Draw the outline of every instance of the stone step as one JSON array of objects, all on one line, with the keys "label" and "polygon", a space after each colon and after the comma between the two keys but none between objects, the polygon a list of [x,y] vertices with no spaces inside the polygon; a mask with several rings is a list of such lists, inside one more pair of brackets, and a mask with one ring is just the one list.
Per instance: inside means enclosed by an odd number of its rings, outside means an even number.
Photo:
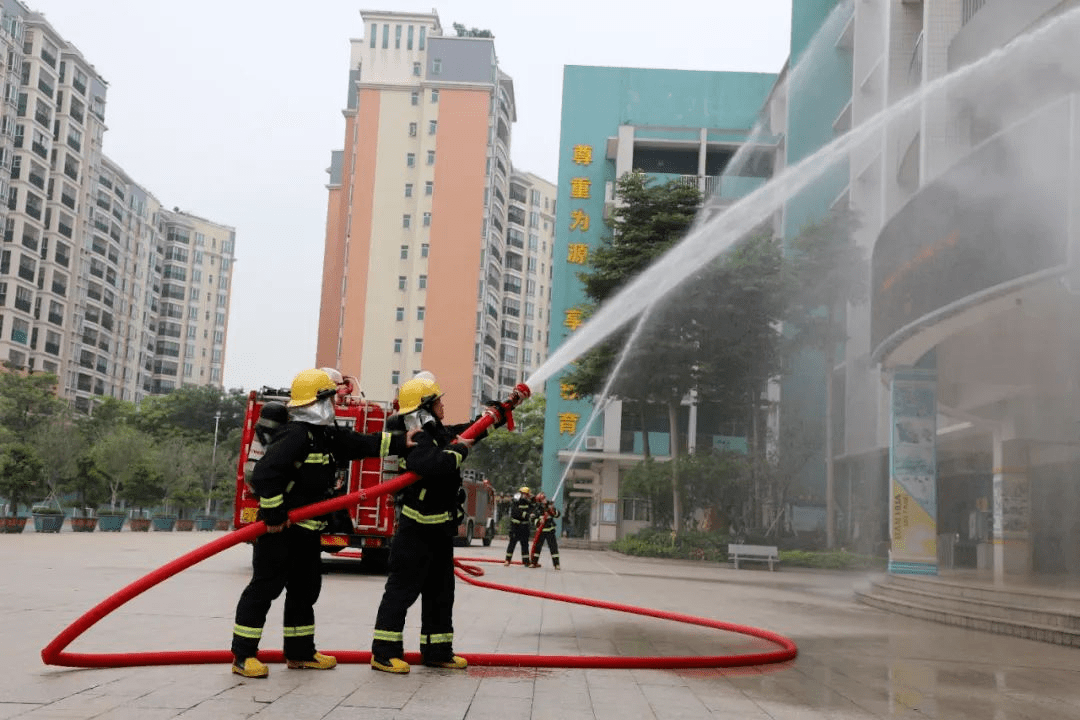
[{"label": "stone step", "polygon": [[941,623],[1057,644],[1080,647],[1080,614],[1036,608],[1015,601],[1029,600],[1026,593],[1004,592],[1007,602],[967,599],[951,592],[937,593],[939,582],[915,581],[892,576],[875,582],[866,589],[856,591],[856,599],[861,603],[884,610]]},{"label": "stone step", "polygon": [[889,575],[882,578],[893,585],[931,592],[936,595],[991,602],[1080,614],[1080,592],[1066,593],[1047,588],[1018,587],[1014,586],[998,586],[982,583],[970,583],[938,577],[917,577],[898,575]]}]

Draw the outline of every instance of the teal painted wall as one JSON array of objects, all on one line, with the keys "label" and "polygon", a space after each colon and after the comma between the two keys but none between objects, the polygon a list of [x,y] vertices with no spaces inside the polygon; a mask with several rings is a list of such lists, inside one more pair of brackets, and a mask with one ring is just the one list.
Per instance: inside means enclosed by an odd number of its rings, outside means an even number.
[{"label": "teal painted wall", "polygon": [[[853,0],[799,0],[793,3],[791,43],[792,68],[789,73],[786,160],[791,167],[837,138],[833,124],[852,96],[852,58],[850,50],[835,47],[836,42],[853,12]],[[825,419],[824,360],[821,353],[809,351],[794,360],[791,373],[783,378],[781,385],[780,428],[787,441],[798,435],[797,444],[807,441],[806,433],[823,432]],[[786,202],[784,209],[784,239],[789,242],[808,224],[822,219],[849,182],[849,168],[845,157],[818,180]],[[825,474],[825,456],[822,448],[803,465],[796,479],[796,493],[811,502],[824,502]]]},{"label": "teal painted wall", "polygon": [[[607,231],[603,221],[604,183],[615,180],[614,160],[606,159],[607,140],[617,136],[619,125],[659,126],[648,131],[650,136],[696,138],[699,128],[722,130],[734,140],[745,140],[777,78],[774,74],[713,72],[577,66],[565,66],[564,73],[559,153],[557,223],[553,262],[552,300],[549,321],[549,350],[554,351],[572,331],[566,324],[567,311],[585,301],[577,274],[587,266],[568,262],[568,250],[571,243],[596,247]],[[547,410],[544,435],[543,490],[550,495],[556,490],[565,468],[557,459],[558,451],[571,448],[593,409],[590,401],[563,399],[560,390],[561,371],[555,372],[546,383]],[[571,230],[571,212],[583,211],[591,218],[589,231]],[[590,198],[571,198],[573,179],[586,178],[590,184]],[[574,146],[586,146],[592,149],[592,162],[586,165],[575,162]],[[566,431],[566,414],[578,414],[577,434]],[[602,423],[599,417],[588,434],[602,434]]]}]

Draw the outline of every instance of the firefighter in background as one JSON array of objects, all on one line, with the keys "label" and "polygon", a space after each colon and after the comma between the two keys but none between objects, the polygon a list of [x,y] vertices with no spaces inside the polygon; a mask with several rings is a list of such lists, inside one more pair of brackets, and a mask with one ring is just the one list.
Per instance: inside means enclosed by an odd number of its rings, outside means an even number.
[{"label": "firefighter in background", "polygon": [[[453,631],[452,614],[454,601],[453,542],[458,523],[459,492],[462,488],[461,465],[474,441],[458,437],[472,423],[444,426],[443,394],[433,375],[416,376],[402,385],[397,396],[400,420],[408,430],[419,429],[402,459],[404,470],[416,473],[421,477],[402,491],[399,501],[400,519],[391,547],[388,576],[375,623],[370,664],[373,669],[390,673],[409,673],[410,665],[404,661],[403,633],[408,609],[421,597],[420,651],[424,665],[453,669],[466,669],[467,661],[453,652]],[[495,414],[497,428],[506,422],[500,408],[494,407],[486,412]]]},{"label": "firefighter in background", "polygon": [[237,603],[231,649],[234,656],[232,672],[252,679],[268,676],[268,667],[256,658],[269,607],[284,589],[286,595],[284,607],[284,653],[289,669],[332,669],[337,659],[317,652],[314,640],[314,606],[321,589],[320,533],[326,523],[314,518],[293,524],[288,521],[287,511],[323,500],[335,477],[336,461],[404,453],[408,437],[386,433],[361,434],[335,426],[333,398],[338,388],[324,370],[312,369],[299,373],[292,382],[288,405],[289,421],[276,433],[262,458],[256,463],[250,482],[253,492],[259,496],[259,519],[266,523],[266,532],[254,541],[252,577]]},{"label": "firefighter in background", "polygon": [[260,415],[254,426],[254,436],[250,444],[247,457],[244,466],[244,479],[250,491],[251,478],[256,463],[265,453],[266,448],[270,445],[288,421],[288,410],[285,404],[277,401],[265,402],[260,411]]},{"label": "firefighter in background", "polygon": [[513,497],[510,515],[509,543],[506,552],[504,566],[511,566],[516,545],[520,543],[521,549],[522,565],[526,567],[530,566],[529,555],[529,545],[531,541],[530,522],[534,505],[529,487],[523,485]]},{"label": "firefighter in background", "polygon": [[555,571],[560,569],[560,558],[557,540],[556,525],[555,521],[561,514],[552,502],[549,502],[543,492],[539,492],[536,496],[534,512],[534,522],[539,532],[539,539],[530,554],[530,567],[535,568],[539,567],[538,559],[545,542],[547,543]]}]

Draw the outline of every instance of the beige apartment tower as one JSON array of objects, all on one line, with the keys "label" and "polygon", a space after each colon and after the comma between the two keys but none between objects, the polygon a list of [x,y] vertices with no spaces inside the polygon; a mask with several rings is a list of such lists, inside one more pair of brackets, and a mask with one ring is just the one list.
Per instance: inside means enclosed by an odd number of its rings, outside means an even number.
[{"label": "beige apartment tower", "polygon": [[[507,217],[511,169],[509,150],[515,107],[512,81],[498,66],[492,37],[445,37],[437,14],[361,11],[366,37],[352,41],[343,150],[332,153],[321,306],[316,363],[359,375],[367,397],[384,402],[395,398],[398,386],[422,369],[435,373],[445,394],[449,420],[461,421],[510,382],[511,376],[501,373],[501,344],[506,307]],[[524,270],[514,270],[523,286]],[[513,249],[519,263],[524,261],[519,249]]]}]

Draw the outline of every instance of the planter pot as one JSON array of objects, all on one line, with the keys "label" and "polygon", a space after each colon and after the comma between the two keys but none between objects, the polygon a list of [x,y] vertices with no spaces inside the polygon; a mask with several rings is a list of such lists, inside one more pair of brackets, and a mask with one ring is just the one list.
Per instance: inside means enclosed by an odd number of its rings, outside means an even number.
[{"label": "planter pot", "polygon": [[97,527],[98,518],[94,517],[73,517],[71,520],[71,527],[74,532],[91,532]]},{"label": "planter pot", "polygon": [[230,521],[226,520],[216,520],[214,528],[216,530],[222,531],[222,530],[226,531],[230,530]]},{"label": "planter pot", "polygon": [[126,515],[102,515],[97,518],[99,529],[103,532],[119,532],[123,526],[126,519]]},{"label": "planter pot", "polygon": [[131,518],[129,522],[129,530],[137,532],[148,532],[151,522],[151,520],[147,518]]},{"label": "planter pot", "polygon": [[176,519],[175,530],[178,531],[189,531],[193,530],[194,524],[194,520],[190,519]]},{"label": "planter pot", "polygon": [[5,516],[0,518],[0,533],[21,533],[24,529],[27,521],[27,517],[17,517]]},{"label": "planter pot", "polygon": [[63,514],[33,514],[35,532],[45,533],[58,533],[62,527],[65,517]]},{"label": "planter pot", "polygon": [[214,529],[216,521],[212,516],[198,516],[195,520],[195,526],[198,531],[210,531]]},{"label": "planter pot", "polygon": [[173,530],[177,520],[175,517],[155,517],[151,519],[153,527],[155,531],[171,531]]}]

